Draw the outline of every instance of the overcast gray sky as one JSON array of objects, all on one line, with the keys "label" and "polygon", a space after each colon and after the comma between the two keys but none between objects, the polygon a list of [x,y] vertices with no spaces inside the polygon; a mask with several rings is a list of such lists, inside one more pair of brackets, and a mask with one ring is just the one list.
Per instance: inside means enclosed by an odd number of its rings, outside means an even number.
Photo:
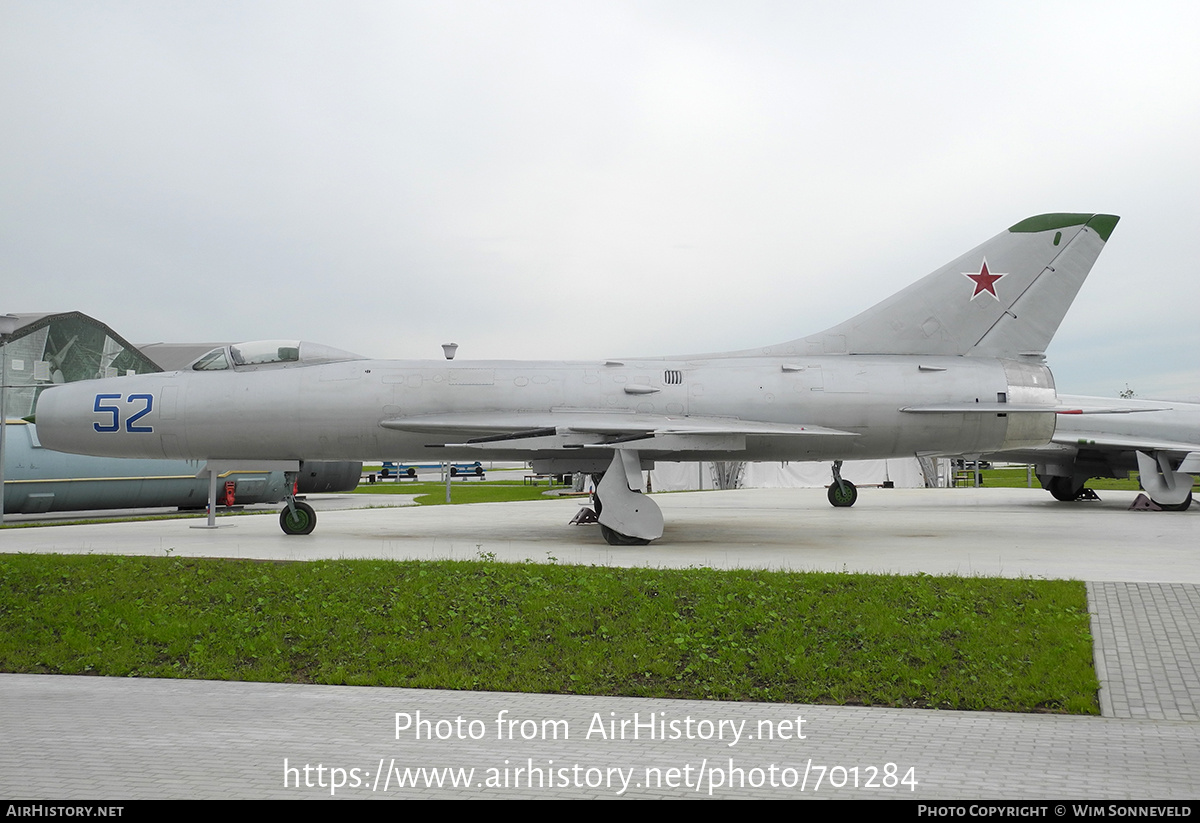
[{"label": "overcast gray sky", "polygon": [[299,337],[379,357],[439,357],[438,343],[457,340],[462,358],[595,358],[743,349],[814,333],[855,314],[1027,216],[1056,211],[1115,213],[1123,217],[1048,353],[1061,391],[1113,396],[1128,383],[1140,396],[1200,396],[1197,247],[1200,242],[1200,5],[1193,2],[569,2],[96,2],[0,0],[0,311],[84,311],[136,342]]}]

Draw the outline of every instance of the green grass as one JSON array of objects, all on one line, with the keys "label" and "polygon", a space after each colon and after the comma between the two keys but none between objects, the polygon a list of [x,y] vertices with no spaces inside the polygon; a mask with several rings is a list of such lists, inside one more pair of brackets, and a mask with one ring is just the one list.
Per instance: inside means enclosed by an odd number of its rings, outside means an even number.
[{"label": "green grass", "polygon": [[[982,474],[982,483],[984,488],[1026,488],[1028,484],[1026,467],[1022,466],[1014,468],[996,468],[984,470]],[[1129,479],[1099,478],[1093,478],[1084,483],[1087,488],[1099,490],[1125,490],[1136,491],[1140,490],[1136,472],[1132,472]],[[1037,489],[1042,488],[1035,475],[1032,480],[1032,488]]]},{"label": "green grass", "polygon": [[209,559],[0,554],[0,671],[236,680],[1013,711],[1098,712],[1084,584],[1060,581],[707,570],[663,570],[478,562],[330,561],[279,563]]}]

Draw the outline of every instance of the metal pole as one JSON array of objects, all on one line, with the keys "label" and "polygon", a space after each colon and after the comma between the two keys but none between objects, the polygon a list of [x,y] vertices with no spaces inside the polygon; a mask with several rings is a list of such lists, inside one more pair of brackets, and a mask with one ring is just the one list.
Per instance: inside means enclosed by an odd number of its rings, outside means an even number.
[{"label": "metal pole", "polygon": [[4,521],[5,476],[4,472],[5,450],[5,442],[7,423],[6,396],[7,379],[7,335],[0,336],[0,526]]},{"label": "metal pole", "polygon": [[7,346],[17,328],[18,318],[10,314],[0,315],[0,526],[4,521],[4,496],[5,476],[4,472],[7,411],[6,403],[7,397]]},{"label": "metal pole", "polygon": [[217,485],[217,470],[210,466],[209,469],[209,482],[208,511],[207,524],[209,528],[215,528],[216,503]]}]

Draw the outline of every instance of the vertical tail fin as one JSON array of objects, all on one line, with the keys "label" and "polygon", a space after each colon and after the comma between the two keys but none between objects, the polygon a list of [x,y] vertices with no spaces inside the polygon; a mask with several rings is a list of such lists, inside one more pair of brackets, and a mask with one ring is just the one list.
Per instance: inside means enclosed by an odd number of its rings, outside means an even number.
[{"label": "vertical tail fin", "polygon": [[1119,218],[1102,214],[1046,214],[1025,219],[985,243],[855,317],[820,333],[771,348],[771,353],[962,355],[979,355],[995,357],[1042,356]]}]

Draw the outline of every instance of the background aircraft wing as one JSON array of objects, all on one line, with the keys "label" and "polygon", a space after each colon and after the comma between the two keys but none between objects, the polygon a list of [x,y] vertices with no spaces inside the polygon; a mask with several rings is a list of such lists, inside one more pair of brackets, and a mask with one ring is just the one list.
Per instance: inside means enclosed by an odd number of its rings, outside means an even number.
[{"label": "background aircraft wing", "polygon": [[1165,452],[1175,455],[1183,455],[1193,453],[1200,454],[1200,443],[1190,443],[1142,436],[1114,434],[1075,432],[1056,432],[1051,442],[1056,444],[1097,451],[1127,451],[1138,450],[1146,452]]},{"label": "background aircraft wing", "polygon": [[[1200,406],[1185,402],[1131,399],[1117,401],[1107,398],[1060,396],[1061,403],[1078,407],[1079,411],[1067,412],[1060,418],[1051,445],[1112,457],[1121,452],[1161,453],[1182,461],[1183,471],[1195,472],[1200,462]],[[1088,415],[1123,415],[1129,413],[1129,418],[1093,417]]]}]

